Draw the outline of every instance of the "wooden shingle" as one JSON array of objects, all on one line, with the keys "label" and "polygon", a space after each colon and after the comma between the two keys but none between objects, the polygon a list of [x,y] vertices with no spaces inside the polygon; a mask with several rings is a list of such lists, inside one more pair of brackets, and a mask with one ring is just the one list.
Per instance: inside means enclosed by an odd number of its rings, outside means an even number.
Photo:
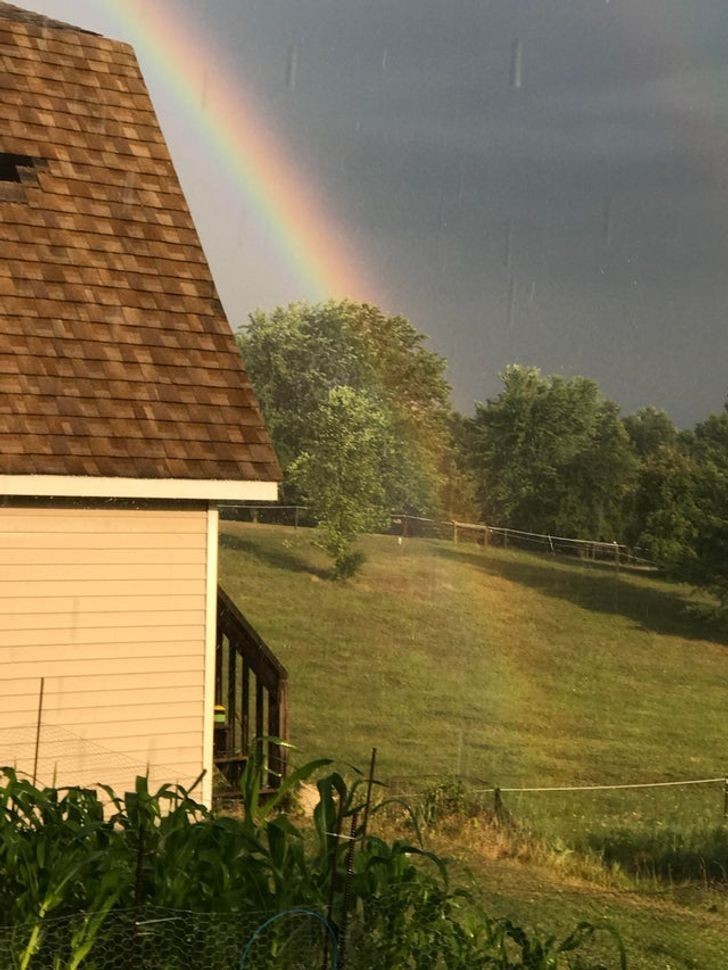
[{"label": "wooden shingle", "polygon": [[17,168],[18,180],[0,181],[0,474],[267,481],[279,481],[280,472],[134,54],[130,47],[0,1],[0,154],[32,160]]}]

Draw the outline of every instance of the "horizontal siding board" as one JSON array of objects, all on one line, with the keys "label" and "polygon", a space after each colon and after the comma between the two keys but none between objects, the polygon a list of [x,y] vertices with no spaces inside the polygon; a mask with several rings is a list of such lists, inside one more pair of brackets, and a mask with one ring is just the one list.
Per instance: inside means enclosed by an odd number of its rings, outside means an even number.
[{"label": "horizontal siding board", "polygon": [[[170,548],[168,544],[161,543],[159,548],[136,548],[123,549],[116,547],[115,543],[109,541],[106,547],[84,548],[83,553],[84,563],[94,565],[107,565],[120,567],[126,564],[159,564],[163,566],[183,566],[197,565],[200,561],[201,544],[186,548]],[[71,550],[65,544],[53,549],[46,546],[14,548],[5,555],[0,554],[0,561],[5,562],[11,559],[12,564],[11,568],[22,566],[34,567],[46,565],[51,566],[62,566],[77,565],[78,557],[74,554],[78,550]]]},{"label": "horizontal siding board", "polygon": [[136,523],[141,524],[162,520],[166,528],[172,528],[176,522],[183,521],[194,524],[198,532],[205,519],[204,510],[126,508],[102,509],[91,509],[84,507],[59,508],[50,505],[45,507],[39,506],[30,509],[25,506],[6,507],[0,511],[0,520],[9,519],[16,519],[25,521],[42,520],[74,519],[88,522],[99,519],[112,520],[121,527],[121,523],[127,523],[132,520]]},{"label": "horizontal siding board", "polygon": [[94,661],[82,660],[49,659],[41,663],[16,661],[10,668],[4,666],[3,683],[19,679],[66,677],[73,678],[93,675],[94,670],[103,665],[104,677],[116,677],[121,675],[138,673],[146,675],[155,674],[163,675],[172,669],[176,672],[187,671],[197,671],[201,669],[200,659],[195,657],[182,657],[171,667],[169,656],[131,656],[126,658],[114,659],[104,659],[103,663]]},{"label": "horizontal siding board", "polygon": [[79,552],[94,549],[112,550],[117,549],[139,550],[152,549],[167,551],[179,549],[192,549],[199,552],[205,548],[205,536],[197,533],[172,533],[154,532],[126,534],[122,533],[109,534],[104,532],[81,534],[73,531],[57,532],[48,532],[41,530],[26,533],[3,530],[0,520],[0,549],[8,550],[35,549],[63,550],[74,554],[73,559],[77,561]]},{"label": "horizontal siding board", "polygon": [[[131,613],[121,611],[91,612],[75,613],[73,631],[112,629],[118,632],[120,638],[126,637],[124,630],[138,627],[145,630],[155,629],[154,640],[164,640],[163,630],[168,627],[174,630],[181,628],[197,628],[205,623],[205,610],[182,610],[163,612],[147,609],[146,611],[138,610]],[[2,615],[2,625],[6,631],[65,631],[70,629],[68,621],[69,615],[67,611],[58,613],[6,614]],[[45,633],[34,642],[45,643],[49,635]]]},{"label": "horizontal siding board", "polygon": [[[140,596],[103,596],[85,597],[84,607],[94,612],[124,613],[131,615],[140,612],[149,612],[153,605],[159,613],[174,613],[181,610],[205,610],[205,595],[196,596],[174,595],[159,596],[155,598]],[[78,608],[79,597],[58,596],[54,597],[26,597],[6,598],[0,607],[0,618],[6,613],[13,615],[32,616],[34,612],[41,613],[59,613],[80,612]]]},{"label": "horizontal siding board", "polygon": [[[137,555],[136,563],[85,563],[70,562],[55,564],[20,564],[15,561],[11,564],[0,564],[0,589],[6,585],[11,586],[21,583],[38,583],[51,584],[55,582],[67,583],[80,581],[88,583],[92,589],[99,581],[99,576],[103,576],[103,583],[111,582],[148,580],[154,582],[168,581],[175,582],[205,580],[205,563],[183,564],[174,562],[160,563],[150,563]],[[104,565],[103,571],[99,569],[98,565]]]},{"label": "horizontal siding board", "polygon": [[1,530],[6,533],[20,532],[63,533],[74,535],[100,532],[106,534],[121,533],[190,534],[205,535],[204,517],[196,516],[174,517],[171,521],[163,514],[153,516],[142,513],[130,514],[121,521],[116,515],[72,515],[66,509],[55,514],[42,517],[29,517],[0,515]]},{"label": "horizontal siding board", "polygon": [[[201,748],[202,728],[202,717],[197,724],[194,719],[187,716],[159,720],[155,718],[124,723],[120,721],[111,721],[103,723],[103,730],[99,724],[86,724],[73,721],[64,722],[64,728],[82,738],[86,737],[94,743],[111,750],[128,755],[132,741],[148,753],[148,759],[154,761],[153,752],[165,750],[173,746],[194,747]],[[122,744],[117,743],[119,739],[124,739]]]},{"label": "horizontal siding board", "polygon": [[[52,726],[57,720],[58,715],[62,713],[64,726],[71,725],[78,728],[91,726],[98,729],[104,737],[124,736],[130,733],[149,732],[149,738],[155,737],[157,733],[176,733],[176,726],[166,731],[167,725],[178,725],[184,728],[190,726],[189,712],[194,702],[169,703],[165,712],[158,712],[155,703],[120,705],[113,701],[114,717],[118,719],[115,723],[112,734],[106,725],[101,726],[99,722],[104,716],[102,711],[97,707],[77,707],[55,711],[51,708],[47,713],[47,723]],[[15,714],[4,710],[0,712],[0,730],[12,728],[17,721]],[[196,700],[198,704],[203,700],[200,692]]]},{"label": "horizontal siding board", "polygon": [[[27,662],[33,658],[42,663],[50,652],[62,654],[63,658],[90,659],[97,658],[106,659],[113,656],[137,656],[141,654],[167,655],[174,656],[176,648],[181,656],[198,653],[199,649],[199,637],[192,639],[191,635],[202,628],[199,623],[189,626],[173,626],[161,625],[152,634],[149,627],[115,627],[111,625],[101,628],[72,628],[68,627],[52,630],[0,630],[0,664],[16,662],[23,655]],[[28,654],[29,649],[38,651],[37,655]]]},{"label": "horizontal siding board", "polygon": [[[66,699],[70,696],[77,699],[82,696],[87,697],[101,693],[109,694],[104,704],[114,703],[113,696],[117,697],[119,705],[129,705],[129,693],[135,693],[151,703],[157,695],[157,691],[179,689],[201,690],[203,686],[202,670],[174,671],[169,672],[164,681],[164,685],[149,685],[149,678],[139,673],[122,674],[114,677],[112,687],[108,677],[104,675],[77,677],[46,678],[44,692],[44,711],[57,710],[72,703]],[[39,678],[17,678],[3,680],[4,696],[3,710],[28,706],[28,698],[35,698],[30,708],[36,713],[39,688]]]},{"label": "horizontal siding board", "polygon": [[10,580],[0,581],[0,599],[7,598],[14,599],[32,592],[31,587],[37,586],[42,597],[64,597],[80,602],[87,603],[98,597],[153,597],[174,594],[193,594],[201,590],[200,580],[179,580],[175,581],[167,579],[152,580],[114,579],[98,578],[105,575],[102,570],[97,570],[97,579],[83,581],[69,580],[40,580],[33,582],[27,580],[19,582]]}]

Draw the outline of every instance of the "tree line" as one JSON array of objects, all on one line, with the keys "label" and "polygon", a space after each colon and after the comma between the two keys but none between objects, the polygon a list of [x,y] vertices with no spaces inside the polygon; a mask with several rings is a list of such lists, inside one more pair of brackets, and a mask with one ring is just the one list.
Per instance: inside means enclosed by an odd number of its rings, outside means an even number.
[{"label": "tree line", "polygon": [[256,311],[238,334],[239,346],[284,471],[283,500],[307,504],[320,525],[321,543],[334,560],[336,576],[350,576],[362,561],[354,543],[360,533],[383,525],[392,511],[460,518],[523,530],[575,538],[623,542],[663,565],[673,576],[709,590],[728,614],[728,405],[690,430],[678,430],[665,412],[650,406],[625,417],[590,378],[545,375],[535,368],[512,364],[501,373],[502,389],[496,397],[475,405],[473,415],[462,415],[453,408],[444,358],[426,347],[426,338],[408,321],[372,305],[333,300],[323,304],[294,303],[268,312]]}]

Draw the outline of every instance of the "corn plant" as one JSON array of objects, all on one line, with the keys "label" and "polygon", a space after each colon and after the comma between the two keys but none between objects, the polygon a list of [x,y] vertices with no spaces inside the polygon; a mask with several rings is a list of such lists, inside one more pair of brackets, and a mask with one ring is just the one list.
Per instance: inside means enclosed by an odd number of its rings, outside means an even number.
[{"label": "corn plant", "polygon": [[[362,777],[350,783],[337,771],[325,760],[314,761],[293,772],[271,799],[263,798],[264,766],[252,756],[241,779],[242,816],[217,816],[195,801],[190,790],[170,785],[151,792],[146,778],[138,778],[134,790],[121,795],[102,787],[106,805],[97,792],[80,789],[38,789],[6,768],[0,778],[0,923],[12,928],[9,963],[15,970],[105,970],[104,955],[126,946],[130,965],[157,970],[207,970],[230,965],[220,946],[218,928],[227,915],[250,936],[258,922],[279,914],[307,911],[328,919],[339,932],[348,919],[352,926],[349,968],[457,970],[567,970],[599,970],[581,954],[598,928],[584,923],[564,940],[534,938],[509,922],[488,920],[467,894],[451,886],[449,861],[425,850],[417,831],[414,841],[387,841],[362,830]],[[263,970],[305,966],[312,946],[325,944],[323,935],[302,934],[301,954],[291,944],[288,923],[275,919],[256,952],[255,965]],[[299,782],[317,776],[318,800],[311,824],[293,820],[283,809]],[[627,965],[617,940],[619,967]],[[351,855],[349,834],[353,835],[356,851]],[[147,912],[163,914],[161,918],[144,918]]]}]

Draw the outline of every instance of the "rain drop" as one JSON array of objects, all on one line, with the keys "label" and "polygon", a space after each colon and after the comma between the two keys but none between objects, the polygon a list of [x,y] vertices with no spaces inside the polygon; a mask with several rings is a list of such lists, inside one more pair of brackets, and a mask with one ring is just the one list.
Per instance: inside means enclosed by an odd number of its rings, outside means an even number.
[{"label": "rain drop", "polygon": [[299,51],[298,44],[291,44],[288,48],[288,57],[286,73],[286,84],[289,89],[294,89],[296,85],[298,69],[299,55]]},{"label": "rain drop", "polygon": [[447,227],[447,220],[445,214],[445,193],[441,192],[440,196],[438,212],[438,228],[443,229]]},{"label": "rain drop", "polygon": [[513,220],[509,219],[506,227],[504,245],[503,258],[503,262],[506,269],[510,269],[512,260],[513,228]]},{"label": "rain drop", "polygon": [[515,279],[512,275],[510,278],[509,287],[507,311],[507,325],[508,331],[512,329],[514,321],[516,292],[516,286]]},{"label": "rain drop", "polygon": [[521,41],[518,39],[512,42],[511,55],[511,69],[510,73],[511,87],[517,89],[522,88],[523,70],[523,46]]},{"label": "rain drop", "polygon": [[612,241],[613,219],[613,197],[610,196],[605,199],[603,210],[602,239],[603,248],[607,250],[611,248]]}]

